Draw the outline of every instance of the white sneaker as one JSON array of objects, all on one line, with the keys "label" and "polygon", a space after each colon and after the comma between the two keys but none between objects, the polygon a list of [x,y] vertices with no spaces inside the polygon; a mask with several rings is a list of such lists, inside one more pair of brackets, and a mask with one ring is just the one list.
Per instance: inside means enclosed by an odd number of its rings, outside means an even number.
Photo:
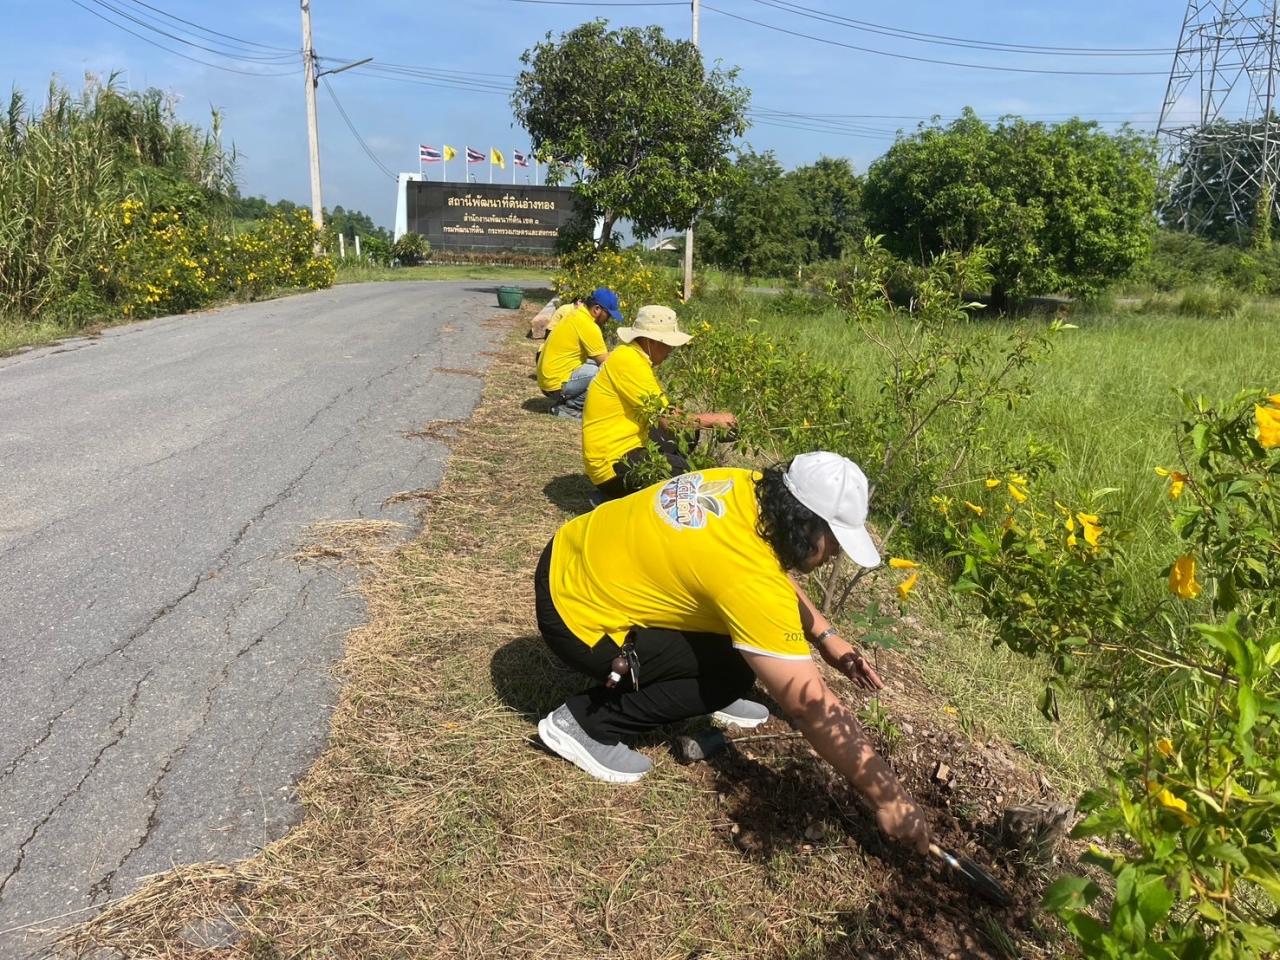
[{"label": "white sneaker", "polygon": [[711,715],[713,721],[723,725],[733,725],[743,729],[752,729],[761,725],[769,719],[770,715],[768,709],[762,704],[744,699],[738,699],[720,710],[716,711]]},{"label": "white sneaker", "polygon": [[652,768],[652,762],[642,754],[622,744],[606,745],[594,739],[587,734],[565,706],[561,706],[538,722],[538,732],[544,744],[553,751],[597,779],[612,783],[626,783],[638,781]]}]

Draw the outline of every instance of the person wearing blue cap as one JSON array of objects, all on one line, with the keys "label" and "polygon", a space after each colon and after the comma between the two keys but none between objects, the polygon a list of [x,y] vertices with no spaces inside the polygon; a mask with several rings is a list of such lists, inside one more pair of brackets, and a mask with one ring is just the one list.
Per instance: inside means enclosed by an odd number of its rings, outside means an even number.
[{"label": "person wearing blue cap", "polygon": [[622,322],[618,296],[613,290],[601,287],[584,299],[581,306],[571,312],[558,323],[548,336],[537,362],[537,385],[552,402],[551,413],[581,420],[587,389],[607,356],[602,327],[609,319]]}]

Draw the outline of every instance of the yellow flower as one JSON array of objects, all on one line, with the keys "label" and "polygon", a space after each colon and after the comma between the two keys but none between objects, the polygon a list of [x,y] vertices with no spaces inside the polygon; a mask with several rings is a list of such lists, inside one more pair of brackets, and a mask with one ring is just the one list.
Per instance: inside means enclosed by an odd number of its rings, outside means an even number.
[{"label": "yellow flower", "polygon": [[897,586],[897,593],[900,600],[906,601],[910,593],[915,586],[919,576],[918,572],[912,572],[908,578]]},{"label": "yellow flower", "polygon": [[894,569],[902,569],[913,570],[918,569],[918,563],[907,559],[895,557],[891,557],[889,561],[890,567]]},{"label": "yellow flower", "polygon": [[1010,483],[1020,486],[1025,487],[1027,483],[1025,476],[1017,473],[1009,473],[1008,478]]},{"label": "yellow flower", "polygon": [[1096,515],[1079,512],[1075,516],[1080,523],[1085,541],[1092,547],[1097,547],[1100,535],[1103,529]]},{"label": "yellow flower", "polygon": [[1019,503],[1025,502],[1027,498],[1027,494],[1021,489],[1013,483],[1008,483],[1007,488],[1009,493],[1012,498]]},{"label": "yellow flower", "polygon": [[1160,805],[1176,815],[1185,825],[1193,825],[1196,820],[1189,814],[1186,802],[1173,794],[1166,788],[1160,788],[1155,794],[1155,798]]},{"label": "yellow flower", "polygon": [[985,486],[988,490],[996,488],[1000,485],[1000,480],[993,478],[988,478],[985,482]]},{"label": "yellow flower", "polygon": [[1195,579],[1196,563],[1194,556],[1190,554],[1184,554],[1177,559],[1171,569],[1168,582],[1170,591],[1183,599],[1194,599],[1200,594],[1202,587]]},{"label": "yellow flower", "polygon": [[1258,440],[1263,449],[1272,449],[1280,447],[1280,409],[1255,405],[1255,419],[1258,430]]},{"label": "yellow flower", "polygon": [[969,501],[965,500],[964,505],[977,515],[981,517],[984,513],[984,508]]},{"label": "yellow flower", "polygon": [[1167,758],[1172,757],[1174,752],[1173,743],[1167,738],[1162,737],[1157,740],[1155,745],[1158,752]]},{"label": "yellow flower", "polygon": [[1155,467],[1156,474],[1160,476],[1170,478],[1170,484],[1169,495],[1171,499],[1177,499],[1181,496],[1185,484],[1189,479],[1188,475],[1179,471],[1171,470],[1161,467]]},{"label": "yellow flower", "polygon": [[1078,541],[1076,535],[1072,532],[1068,537],[1066,543],[1069,548],[1076,548]]}]

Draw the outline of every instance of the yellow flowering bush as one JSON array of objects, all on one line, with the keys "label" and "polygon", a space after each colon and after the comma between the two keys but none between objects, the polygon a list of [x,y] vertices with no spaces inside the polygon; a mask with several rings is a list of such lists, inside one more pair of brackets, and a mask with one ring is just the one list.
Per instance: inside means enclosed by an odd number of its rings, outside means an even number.
[{"label": "yellow flowering bush", "polygon": [[295,288],[321,289],[332,285],[336,274],[331,260],[314,252],[316,233],[306,213],[279,214],[242,233],[222,232],[199,218],[176,211],[159,211],[148,214],[140,200],[128,198],[119,205],[118,223],[123,239],[116,245],[114,261],[100,265],[100,285],[126,316],[145,317],[191,310],[231,296],[250,300],[278,289]]},{"label": "yellow flowering bush", "polygon": [[1280,453],[1256,411],[1275,408],[1275,395],[1258,401],[1256,392],[1243,394],[1221,411],[1187,396],[1177,466],[1156,471],[1169,482],[1171,524],[1184,545],[1165,571],[1168,593],[1150,609],[1134,609],[1123,587],[1127,531],[1116,531],[1112,515],[1065,505],[1018,474],[973,483],[976,510],[952,511],[947,498],[939,498],[959,572],[955,588],[976,598],[997,627],[998,640],[1025,654],[1046,656],[1054,671],[1041,708],[1053,716],[1057,689],[1066,676],[1097,692],[1116,758],[1104,787],[1085,794],[1079,805],[1087,815],[1074,832],[1081,837],[1120,838],[1116,853],[1094,846],[1083,860],[1107,870],[1115,882],[1108,902],[1094,879],[1064,876],[1047,891],[1045,905],[1063,920],[1087,958],[1261,958],[1280,950],[1280,683]]},{"label": "yellow flowering bush", "polygon": [[680,297],[677,285],[668,275],[642,262],[639,254],[633,251],[597,250],[591,245],[585,245],[562,258],[560,271],[553,277],[553,287],[562,300],[585,297],[598,287],[607,287],[617,293],[625,322],[630,322],[639,308],[647,304],[674,305]]}]

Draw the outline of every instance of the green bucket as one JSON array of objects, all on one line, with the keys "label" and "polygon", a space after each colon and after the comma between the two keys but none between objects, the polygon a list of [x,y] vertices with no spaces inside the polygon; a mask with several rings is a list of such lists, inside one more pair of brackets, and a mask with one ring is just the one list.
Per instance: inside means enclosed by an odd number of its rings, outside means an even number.
[{"label": "green bucket", "polygon": [[498,288],[497,293],[498,303],[500,307],[507,309],[518,309],[522,304],[524,292],[520,287],[504,286]]}]

